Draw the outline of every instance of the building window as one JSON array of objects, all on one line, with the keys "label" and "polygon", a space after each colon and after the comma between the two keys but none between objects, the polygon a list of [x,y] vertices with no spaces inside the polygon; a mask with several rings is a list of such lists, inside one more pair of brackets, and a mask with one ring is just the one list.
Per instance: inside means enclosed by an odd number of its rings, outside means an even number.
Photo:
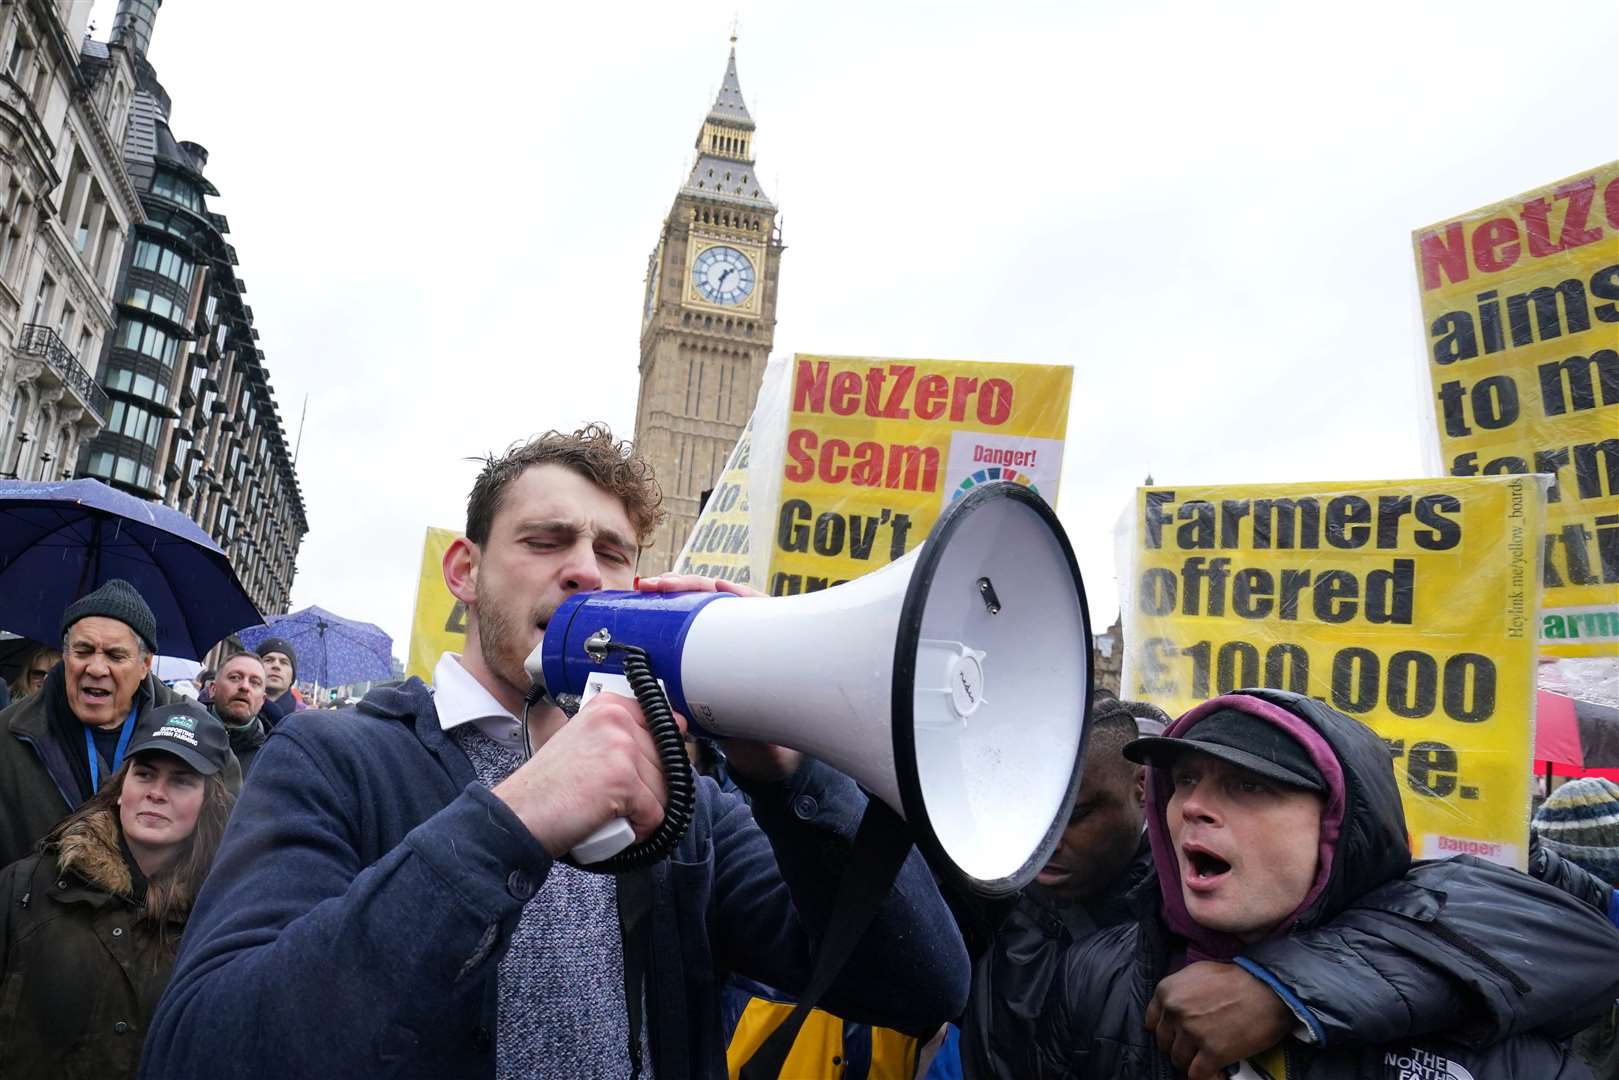
[{"label": "building window", "polygon": [[49,67],[43,61],[35,64],[35,75],[30,97],[36,111],[42,115],[47,111],[48,95],[51,80]]},{"label": "building window", "polygon": [[174,172],[167,170],[159,170],[153,180],[152,193],[200,214],[204,208],[201,190],[189,180]]},{"label": "building window", "polygon": [[167,246],[145,239],[137,240],[136,248],[132,261],[133,266],[158,273],[186,289],[190,290],[195,274],[195,264]]},{"label": "building window", "polygon": [[106,202],[99,186],[94,180],[89,179],[89,192],[81,212],[75,235],[75,243],[78,251],[89,262],[91,255],[91,237],[95,221],[105,208]]},{"label": "building window", "polygon": [[185,323],[185,309],[161,293],[155,294],[146,289],[135,288],[123,302],[131,306],[147,310],[160,317],[181,325]]},{"label": "building window", "polygon": [[24,393],[21,387],[14,387],[13,397],[9,411],[0,423],[0,469],[3,469],[10,458],[12,437],[18,433],[21,414],[24,402]]},{"label": "building window", "polygon": [[130,484],[136,484],[144,488],[149,488],[152,474],[151,467],[130,457],[119,455],[109,451],[100,451],[90,455],[87,471],[93,475]]},{"label": "building window", "polygon": [[159,404],[167,404],[168,390],[166,383],[155,380],[149,375],[141,374],[124,367],[115,367],[109,371],[104,383],[108,389],[126,392]]},{"label": "building window", "polygon": [[189,242],[196,242],[199,227],[184,217],[162,209],[153,207],[148,213],[146,224],[163,230]]},{"label": "building window", "polygon": [[21,82],[28,63],[32,56],[33,47],[26,35],[19,30],[6,63],[6,72],[14,79]]},{"label": "building window", "polygon": [[154,448],[158,445],[163,419],[154,415],[138,405],[122,401],[114,401],[109,415],[107,431],[123,435]]},{"label": "building window", "polygon": [[107,125],[111,131],[114,141],[120,141],[122,133],[124,105],[127,97],[127,90],[120,81],[114,88],[111,100],[111,108]]},{"label": "building window", "polygon": [[47,273],[42,276],[36,297],[30,321],[37,324],[41,324],[47,321],[52,302],[55,284],[54,279]]},{"label": "building window", "polygon": [[29,204],[20,181],[14,175],[9,182],[4,207],[0,211],[0,275],[9,279],[12,275],[18,254],[22,247],[26,228],[25,219]]},{"label": "building window", "polygon": [[116,344],[120,347],[140,352],[161,362],[167,367],[172,367],[177,356],[179,340],[159,328],[133,318],[125,318],[120,323]]},{"label": "building window", "polygon": [[109,213],[104,219],[102,236],[98,246],[95,261],[95,275],[102,285],[110,288],[112,275],[108,272],[115,266],[122,249],[122,243],[116,217]]}]

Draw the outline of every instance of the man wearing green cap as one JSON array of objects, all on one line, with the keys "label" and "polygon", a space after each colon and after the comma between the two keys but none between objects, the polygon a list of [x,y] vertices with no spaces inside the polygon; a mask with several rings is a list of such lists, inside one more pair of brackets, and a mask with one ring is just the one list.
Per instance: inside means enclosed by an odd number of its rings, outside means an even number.
[{"label": "man wearing green cap", "polygon": [[[62,618],[63,660],[50,671],[40,692],[0,712],[0,866],[22,858],[65,816],[85,801],[122,763],[131,740],[148,710],[175,702],[176,696],[151,675],[157,636],[156,620],[150,608],[129,582],[115,578],[66,608]],[[240,766],[233,755],[227,763],[226,780],[233,791],[240,789]]]}]

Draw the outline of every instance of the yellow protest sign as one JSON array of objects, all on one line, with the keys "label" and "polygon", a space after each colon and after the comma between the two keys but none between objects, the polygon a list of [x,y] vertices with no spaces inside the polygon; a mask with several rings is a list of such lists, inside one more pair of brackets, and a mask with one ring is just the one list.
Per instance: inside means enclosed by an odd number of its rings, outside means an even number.
[{"label": "yellow protest sign", "polygon": [[1619,656],[1619,162],[1614,162],[1413,233],[1440,447],[1448,474],[1460,476],[1536,472],[1552,475],[1543,540],[1544,608],[1537,622],[1542,651],[1559,656]]},{"label": "yellow protest sign", "polygon": [[1310,695],[1368,724],[1390,743],[1414,851],[1420,858],[1469,853],[1523,869],[1527,854],[1536,656],[1537,559],[1544,507],[1542,479],[1511,477],[1383,482],[1155,488],[1138,489],[1125,602],[1125,695],[1152,701],[1174,714],[1233,688],[1264,686]]},{"label": "yellow protest sign", "polygon": [[406,674],[431,682],[433,671],[444,652],[463,652],[466,638],[466,607],[452,596],[443,581],[442,560],[451,543],[461,535],[457,530],[429,528],[426,532],[412,625],[412,630]]},{"label": "yellow protest sign", "polygon": [[944,506],[977,484],[1001,479],[1027,485],[1055,506],[1072,379],[1070,367],[970,362],[809,356],[794,357],[785,409],[786,426],[770,547],[768,590],[773,596],[812,591],[859,576],[901,557],[924,539]]},{"label": "yellow protest sign", "polygon": [[753,435],[753,422],[751,417],[731,453],[703,510],[674,565],[674,572],[694,574],[746,584],[753,580],[751,568],[749,477]]}]

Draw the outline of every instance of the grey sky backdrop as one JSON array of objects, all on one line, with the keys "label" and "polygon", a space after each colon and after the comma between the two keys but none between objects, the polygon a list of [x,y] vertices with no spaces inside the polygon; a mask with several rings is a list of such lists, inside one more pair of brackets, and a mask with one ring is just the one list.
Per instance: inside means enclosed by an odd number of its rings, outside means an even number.
[{"label": "grey sky backdrop", "polygon": [[[783,211],[785,244],[775,351],[1072,363],[1076,375],[1059,510],[1079,553],[1099,630],[1116,612],[1112,526],[1145,473],[1172,484],[1397,477],[1424,474],[1426,390],[1409,230],[1619,157],[1619,14],[1610,0],[1398,3],[887,3],[538,5],[515,0],[459,5],[285,0],[264,4],[166,0],[149,53],[174,101],[175,136],[205,145],[275,386],[290,436],[310,395],[299,469],[311,530],[303,546],[292,599],[381,624],[404,657],[425,527],[461,527],[476,456],[535,432],[601,418],[629,435],[636,403],[639,319],[646,263],[722,74],[733,13],[740,11],[739,76],[758,129],[758,174]],[[116,4],[99,0],[94,23],[105,39]]]}]

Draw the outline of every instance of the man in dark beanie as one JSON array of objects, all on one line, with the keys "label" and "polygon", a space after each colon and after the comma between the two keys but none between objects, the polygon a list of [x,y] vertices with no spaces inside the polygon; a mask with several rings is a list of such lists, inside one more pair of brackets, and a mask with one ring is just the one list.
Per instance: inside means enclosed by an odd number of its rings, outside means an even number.
[{"label": "man in dark beanie", "polygon": [[[156,617],[131,584],[116,578],[69,606],[62,616],[63,660],[51,670],[39,692],[0,713],[0,866],[24,857],[61,819],[85,801],[120,767],[132,738],[149,710],[178,700],[151,673],[157,638]],[[240,790],[240,765],[232,758],[227,769],[227,783]]]},{"label": "man in dark beanie", "polygon": [[287,715],[309,707],[297,697],[291,686],[296,679],[297,655],[290,642],[281,637],[270,637],[263,641],[255,651],[264,662],[266,671],[265,702],[261,713],[267,725],[272,727]]}]

